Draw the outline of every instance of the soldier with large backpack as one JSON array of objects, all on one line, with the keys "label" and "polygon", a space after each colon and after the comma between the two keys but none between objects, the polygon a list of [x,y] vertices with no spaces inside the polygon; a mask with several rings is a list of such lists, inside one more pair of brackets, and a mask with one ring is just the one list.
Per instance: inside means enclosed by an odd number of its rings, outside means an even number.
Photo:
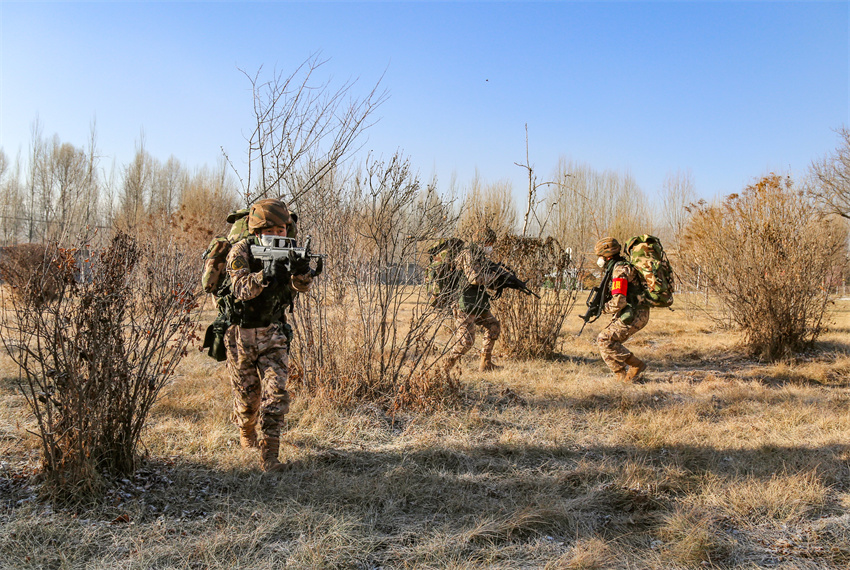
[{"label": "soldier with large backpack", "polygon": [[[286,310],[290,308],[297,293],[307,291],[316,272],[311,270],[308,256],[264,263],[252,254],[252,249],[286,237],[294,238],[294,219],[284,202],[276,199],[265,199],[253,204],[245,217],[247,236],[235,243],[222,244],[221,249],[228,250],[223,267],[227,274],[218,278],[205,270],[204,279],[215,285],[220,311],[219,317],[207,334],[212,356],[220,347],[216,344],[223,344],[234,396],[234,413],[240,432],[240,442],[243,447],[258,447],[261,451],[263,471],[280,472],[286,466],[279,461],[279,440],[284,416],[289,410],[290,397],[286,389],[289,360],[289,344],[292,338],[292,329],[286,318]],[[207,254],[209,270],[217,266],[210,249]]]},{"label": "soldier with large backpack", "polygon": [[609,293],[597,301],[603,302],[602,312],[613,315],[611,322],[598,334],[597,341],[602,358],[618,379],[624,382],[635,382],[646,369],[646,364],[627,349],[623,343],[648,324],[650,307],[669,307],[672,303],[673,281],[672,271],[658,239],[653,236],[635,236],[627,242],[626,251],[627,257],[622,256],[620,243],[613,237],[602,238],[595,245],[595,253],[598,257],[597,264],[603,271],[604,279],[610,279],[610,283],[604,283],[600,289]]},{"label": "soldier with large backpack", "polygon": [[470,350],[474,344],[476,327],[482,327],[484,336],[479,367],[480,372],[495,370],[497,366],[492,363],[492,353],[501,331],[500,323],[490,310],[491,296],[487,289],[492,287],[503,271],[489,261],[487,256],[496,240],[496,234],[491,228],[485,227],[478,230],[472,243],[466,245],[458,251],[454,263],[458,272],[458,283],[453,310],[457,326],[453,341],[453,348],[447,356],[444,365],[447,372],[451,370],[464,354]]}]

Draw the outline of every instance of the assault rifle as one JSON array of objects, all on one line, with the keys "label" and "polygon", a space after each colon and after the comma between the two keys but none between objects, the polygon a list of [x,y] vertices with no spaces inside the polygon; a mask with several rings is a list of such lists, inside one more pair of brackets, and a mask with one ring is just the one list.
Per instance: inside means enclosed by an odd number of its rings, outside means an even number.
[{"label": "assault rifle", "polygon": [[303,247],[297,247],[294,238],[280,237],[273,237],[272,241],[272,245],[251,245],[251,253],[254,258],[262,261],[265,266],[280,260],[284,262],[287,270],[289,271],[293,262],[299,259],[316,260],[316,268],[310,270],[312,276],[316,276],[322,273],[323,267],[323,261],[326,255],[322,254],[315,254],[310,251],[311,240],[311,236],[307,236]]},{"label": "assault rifle", "polygon": [[580,336],[587,324],[595,321],[602,315],[605,304],[613,297],[610,290],[611,284],[611,280],[615,263],[609,262],[609,266],[603,274],[600,284],[592,288],[586,302],[587,310],[585,314],[580,316],[584,323],[576,337]]},{"label": "assault rifle", "polygon": [[538,295],[528,288],[525,281],[520,280],[512,270],[503,264],[489,260],[487,260],[489,272],[497,272],[499,275],[490,286],[495,292],[492,298],[497,300],[502,294],[505,289],[513,289],[521,292],[527,295],[531,295],[540,300]]}]

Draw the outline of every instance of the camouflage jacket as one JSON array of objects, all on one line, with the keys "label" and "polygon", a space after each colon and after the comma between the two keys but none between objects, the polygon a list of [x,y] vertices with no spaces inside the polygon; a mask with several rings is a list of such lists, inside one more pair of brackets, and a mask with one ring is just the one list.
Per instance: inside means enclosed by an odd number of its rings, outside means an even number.
[{"label": "camouflage jacket", "polygon": [[[629,305],[635,308],[641,305],[643,301],[640,295],[642,287],[640,279],[640,273],[627,261],[621,258],[610,262],[615,263],[612,273],[612,297],[604,306],[603,312],[610,314],[617,313]],[[617,293],[623,289],[616,287],[617,280],[625,279],[625,294]]]}]

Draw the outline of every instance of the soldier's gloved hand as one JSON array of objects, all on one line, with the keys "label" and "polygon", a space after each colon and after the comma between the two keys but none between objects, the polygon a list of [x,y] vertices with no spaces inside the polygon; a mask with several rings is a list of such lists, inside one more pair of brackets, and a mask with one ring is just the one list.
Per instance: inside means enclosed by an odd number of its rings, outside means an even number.
[{"label": "soldier's gloved hand", "polygon": [[265,265],[263,269],[263,277],[264,281],[267,285],[271,285],[279,283],[284,283],[288,282],[290,274],[285,260],[279,259]]},{"label": "soldier's gloved hand", "polygon": [[309,259],[305,257],[298,257],[293,254],[290,260],[290,271],[293,276],[302,275],[310,273],[310,268]]}]

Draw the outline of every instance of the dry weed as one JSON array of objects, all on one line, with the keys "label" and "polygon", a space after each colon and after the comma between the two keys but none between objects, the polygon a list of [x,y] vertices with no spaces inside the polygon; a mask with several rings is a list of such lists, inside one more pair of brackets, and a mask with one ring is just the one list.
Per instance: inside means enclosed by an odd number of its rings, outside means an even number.
[{"label": "dry weed", "polygon": [[[31,478],[33,439],[16,427],[27,422],[9,378],[15,371],[0,353],[0,433],[16,434],[0,462],[0,559],[13,568],[280,568],[642,568],[660,570],[708,567],[844,569],[850,560],[847,481],[850,476],[850,421],[847,417],[848,386],[840,378],[850,347],[845,334],[824,339],[830,346],[810,359],[776,365],[754,362],[735,350],[732,332],[712,330],[703,317],[661,310],[631,346],[651,364],[645,384],[623,385],[612,380],[590,339],[563,336],[561,360],[515,362],[500,356],[504,369],[482,375],[474,369],[472,355],[462,363],[461,399],[453,405],[424,412],[409,410],[393,413],[368,402],[341,409],[301,387],[287,416],[282,457],[296,462],[294,470],[279,476],[262,475],[256,450],[242,450],[230,418],[232,399],[225,369],[198,351],[187,357],[164,390],[141,441],[149,459],[134,476],[113,483],[104,500],[85,509],[59,509],[37,500]],[[830,382],[803,380],[833,374]]]}]

